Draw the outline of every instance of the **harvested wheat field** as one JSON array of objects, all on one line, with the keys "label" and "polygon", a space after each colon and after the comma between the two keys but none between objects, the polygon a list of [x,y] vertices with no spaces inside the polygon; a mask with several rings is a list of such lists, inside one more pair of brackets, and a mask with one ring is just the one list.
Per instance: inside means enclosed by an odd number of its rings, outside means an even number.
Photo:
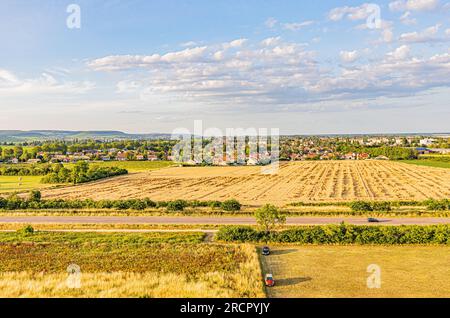
[{"label": "harvested wheat field", "polygon": [[261,167],[174,167],[154,171],[135,173],[110,179],[77,186],[43,191],[44,198],[82,198],[103,199],[150,198],[157,201],[178,199],[195,200],[222,200],[234,198],[245,204],[254,205],[269,203],[280,205],[298,201],[309,202],[333,202],[359,200],[423,200],[429,198],[450,198],[450,170],[430,167],[410,165],[396,162],[384,161],[308,161],[302,162],[282,163],[277,174],[271,175],[261,174]]}]

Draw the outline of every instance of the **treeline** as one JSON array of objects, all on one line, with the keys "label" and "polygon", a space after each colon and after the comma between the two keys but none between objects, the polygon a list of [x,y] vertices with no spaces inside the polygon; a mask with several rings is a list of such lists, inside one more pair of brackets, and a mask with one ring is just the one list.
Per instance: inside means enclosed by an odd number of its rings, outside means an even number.
[{"label": "treeline", "polygon": [[127,170],[122,168],[116,167],[109,167],[91,166],[86,162],[82,161],[76,163],[72,168],[68,168],[58,165],[59,169],[48,174],[43,177],[41,181],[43,183],[71,183],[75,184],[88,182],[111,177],[121,175],[127,174],[129,172]]},{"label": "treeline", "polygon": [[9,165],[0,167],[0,175],[9,176],[42,176],[56,171],[60,169],[59,165],[43,164],[38,165],[34,164],[32,165]]},{"label": "treeline", "polygon": [[182,211],[188,207],[202,207],[219,208],[225,211],[237,211],[241,209],[241,204],[237,201],[233,199],[224,201],[187,201],[183,200],[163,201],[154,201],[148,198],[142,199],[110,200],[101,200],[95,201],[90,199],[80,200],[69,200],[59,199],[41,200],[41,195],[39,191],[32,191],[29,198],[25,199],[15,195],[5,198],[0,198],[0,209],[8,210],[47,209],[104,209],[127,210],[143,210],[151,208],[165,208],[170,211]]},{"label": "treeline", "polygon": [[121,175],[129,173],[126,169],[115,167],[104,167],[93,165],[89,165],[89,162],[81,161],[68,168],[61,164],[24,165],[10,166],[4,166],[0,168],[0,175],[11,176],[44,176],[41,181],[43,183],[82,183],[101,179]]},{"label": "treeline", "polygon": [[442,225],[420,226],[415,225],[401,226],[361,226],[341,224],[342,225],[311,226],[297,227],[277,232],[271,232],[259,231],[251,227],[239,226],[230,226],[222,227],[216,235],[217,240],[229,242],[262,242],[285,243],[314,244],[382,244],[386,245],[401,244],[450,244],[450,225]]},{"label": "treeline", "polygon": [[374,148],[363,148],[363,152],[365,152],[371,155],[371,157],[384,156],[385,156],[392,160],[405,160],[416,159],[418,158],[418,154],[416,150],[412,148],[396,147],[378,147]]},{"label": "treeline", "polygon": [[365,153],[369,154],[372,158],[380,156],[385,156],[392,160],[402,160],[417,159],[418,155],[417,151],[413,148],[394,146],[369,147],[365,147],[352,144],[341,144],[336,147],[336,151],[344,153],[350,152],[361,153]]}]

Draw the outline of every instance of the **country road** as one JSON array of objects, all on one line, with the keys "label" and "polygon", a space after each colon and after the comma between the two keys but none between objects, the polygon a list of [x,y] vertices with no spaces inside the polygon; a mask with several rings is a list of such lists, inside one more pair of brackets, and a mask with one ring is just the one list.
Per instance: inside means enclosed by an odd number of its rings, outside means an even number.
[{"label": "country road", "polygon": [[[184,216],[180,217],[148,216],[135,217],[129,216],[6,216],[0,218],[0,223],[16,223],[39,224],[149,224],[182,225],[252,225],[256,223],[254,217],[192,217]],[[409,218],[379,218],[380,223],[368,223],[367,218],[355,217],[288,217],[286,225],[316,225],[337,224],[344,222],[348,224],[363,225],[371,224],[372,225],[422,225],[445,224],[450,224],[450,218],[415,217]]]}]

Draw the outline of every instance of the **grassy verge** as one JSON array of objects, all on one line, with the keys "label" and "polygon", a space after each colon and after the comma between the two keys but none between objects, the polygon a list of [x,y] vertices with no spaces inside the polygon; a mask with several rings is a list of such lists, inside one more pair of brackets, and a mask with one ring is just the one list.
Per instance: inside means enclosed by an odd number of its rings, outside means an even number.
[{"label": "grassy verge", "polygon": [[[255,214],[255,208],[244,208],[240,211],[232,212],[206,208],[188,208],[183,211],[168,211],[164,208],[158,209],[134,210],[98,209],[46,209],[4,210],[0,210],[0,217],[3,216],[166,216],[187,216],[198,217],[202,216],[219,217],[223,216],[230,217],[234,216],[251,217]],[[290,207],[281,210],[288,217],[300,216],[335,217],[450,217],[450,211],[433,211],[429,210],[425,207],[406,207],[394,208],[390,211],[352,211],[347,207],[336,207],[336,210],[332,207]]]},{"label": "grassy verge", "polygon": [[58,244],[69,244],[73,245],[86,243],[91,244],[103,244],[130,245],[166,243],[201,243],[204,239],[204,233],[174,233],[170,232],[140,233],[108,233],[86,232],[79,233],[69,232],[54,232],[38,231],[28,234],[19,231],[15,232],[0,232],[0,243],[18,243],[25,242],[33,244],[43,243]]},{"label": "grassy verge", "polygon": [[[268,257],[262,257],[263,271],[273,273],[276,283],[275,287],[267,289],[268,297],[300,297],[304,298],[331,297],[449,297],[450,276],[448,274],[448,265],[450,261],[450,247],[424,246],[306,246],[291,245],[287,246],[277,245],[272,247],[272,254]],[[371,273],[366,272],[369,264],[377,264],[381,270],[381,288],[375,288],[371,289],[367,287],[367,280]]]},{"label": "grassy verge", "polygon": [[[50,223],[48,224],[34,224],[32,225],[35,230],[42,231],[56,231],[61,230],[65,231],[72,230],[90,230],[99,231],[104,230],[108,231],[119,230],[171,230],[175,231],[180,230],[180,231],[187,230],[215,230],[221,227],[220,225],[210,224],[199,225],[170,224],[97,224],[99,223],[91,224],[88,223],[84,224],[65,224]],[[21,229],[30,224],[24,223],[0,223],[0,231],[15,231]]]}]

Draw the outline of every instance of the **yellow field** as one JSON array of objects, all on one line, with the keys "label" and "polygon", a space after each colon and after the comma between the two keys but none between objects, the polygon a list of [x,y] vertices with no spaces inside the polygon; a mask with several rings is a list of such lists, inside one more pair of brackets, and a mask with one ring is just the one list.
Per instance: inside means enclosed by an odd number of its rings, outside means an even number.
[{"label": "yellow field", "polygon": [[[272,255],[262,258],[263,272],[273,274],[277,285],[272,288],[267,288],[268,297],[318,298],[339,297],[361,297],[365,298],[374,297],[450,297],[450,270],[448,266],[450,259],[450,248],[441,246],[295,246],[280,246],[273,248]],[[368,265],[375,264],[379,266],[381,283],[380,288],[368,288],[367,280],[372,273],[367,273]]]},{"label": "yellow field", "polygon": [[385,161],[309,161],[305,162],[282,163],[279,172],[274,175],[262,175],[260,167],[176,167],[146,172],[137,173],[73,187],[44,191],[44,197],[110,199],[141,198],[148,197],[154,200],[184,199],[189,200],[222,200],[234,198],[245,204],[254,205],[269,203],[280,205],[298,201],[309,202],[336,202],[358,200],[423,200],[429,198],[450,198],[450,170]]}]

